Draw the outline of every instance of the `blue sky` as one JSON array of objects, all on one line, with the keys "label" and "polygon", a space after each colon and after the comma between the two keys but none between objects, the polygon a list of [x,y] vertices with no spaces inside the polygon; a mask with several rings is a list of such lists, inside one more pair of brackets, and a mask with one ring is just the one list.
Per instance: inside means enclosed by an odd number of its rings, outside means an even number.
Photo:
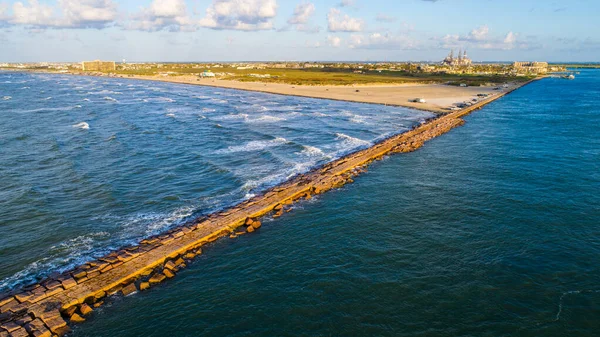
[{"label": "blue sky", "polygon": [[73,61],[96,59],[139,61],[287,61],[300,60],[379,61],[440,60],[452,49],[464,48],[475,61],[546,60],[551,61],[600,61],[600,24],[598,20],[600,1],[596,0],[500,0],[193,0],[38,0],[0,1],[0,62]]}]

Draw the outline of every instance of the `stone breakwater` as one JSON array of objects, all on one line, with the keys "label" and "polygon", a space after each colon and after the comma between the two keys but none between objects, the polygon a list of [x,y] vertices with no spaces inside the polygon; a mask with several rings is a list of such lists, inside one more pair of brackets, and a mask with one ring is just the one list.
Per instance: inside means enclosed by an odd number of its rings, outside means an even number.
[{"label": "stone breakwater", "polygon": [[389,154],[415,151],[427,141],[463,124],[461,117],[510,92],[498,95],[462,110],[433,119],[405,133],[390,137],[369,148],[353,153],[306,173],[295,177],[286,182],[268,190],[263,194],[243,202],[229,209],[190,222],[159,235],[144,239],[137,245],[124,248],[60,274],[56,274],[38,283],[0,295],[0,337],[11,336],[61,336],[69,331],[69,325],[83,322],[87,316],[104,303],[108,297],[116,295],[126,296],[138,291],[142,291],[173,277],[202,251],[202,246],[225,236],[233,238],[239,235],[256,231],[261,227],[260,217],[270,214],[274,217],[282,216],[288,210],[288,205],[352,182],[354,177],[363,172],[368,164]]}]

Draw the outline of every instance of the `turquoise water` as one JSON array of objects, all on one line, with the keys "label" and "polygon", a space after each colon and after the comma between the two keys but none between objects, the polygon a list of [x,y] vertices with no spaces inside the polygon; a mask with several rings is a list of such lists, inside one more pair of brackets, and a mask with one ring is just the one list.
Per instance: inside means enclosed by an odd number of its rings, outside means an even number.
[{"label": "turquoise water", "polygon": [[[97,310],[87,323],[77,326],[72,336],[258,336],[596,336],[600,328],[600,272],[598,263],[600,254],[600,142],[597,129],[600,124],[600,109],[595,101],[600,94],[600,71],[582,71],[576,80],[546,79],[527,86],[467,116],[467,124],[427,143],[417,152],[389,157],[371,166],[369,172],[357,178],[355,183],[295,206],[295,210],[276,220],[267,220],[256,234],[215,242],[193,263],[172,280],[150,290],[113,301]],[[367,105],[349,105],[347,109],[382,109]],[[342,119],[330,125],[346,128],[352,122]],[[13,237],[20,235],[7,230],[3,219],[2,230]],[[358,139],[374,139],[380,136],[367,137],[351,134]],[[314,101],[316,106],[338,102]],[[268,101],[278,97],[257,95]],[[406,110],[392,110],[402,115]],[[373,110],[374,119],[381,113]]]}]

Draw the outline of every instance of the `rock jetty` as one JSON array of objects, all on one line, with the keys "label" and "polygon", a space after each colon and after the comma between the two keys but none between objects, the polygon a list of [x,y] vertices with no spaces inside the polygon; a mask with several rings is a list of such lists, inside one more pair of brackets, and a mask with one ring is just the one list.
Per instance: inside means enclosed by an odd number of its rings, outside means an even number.
[{"label": "rock jetty", "polygon": [[463,124],[462,117],[509,92],[492,97],[462,110],[430,120],[408,132],[388,138],[368,148],[348,155],[290,180],[231,208],[190,222],[159,235],[144,239],[137,245],[124,248],[60,274],[56,274],[38,283],[4,294],[0,294],[0,337],[20,336],[50,337],[63,335],[69,331],[69,325],[84,322],[95,309],[103,304],[107,297],[118,295],[125,296],[148,289],[173,277],[202,251],[202,246],[225,236],[233,237],[261,229],[260,217],[269,214],[275,217],[283,216],[287,210],[287,205],[353,182],[353,178],[363,172],[368,164],[389,154],[415,151],[427,141]]}]

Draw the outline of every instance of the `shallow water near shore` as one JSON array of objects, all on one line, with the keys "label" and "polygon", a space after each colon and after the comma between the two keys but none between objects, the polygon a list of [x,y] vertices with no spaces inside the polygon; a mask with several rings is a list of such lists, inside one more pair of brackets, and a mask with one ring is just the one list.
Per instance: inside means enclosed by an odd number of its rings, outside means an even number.
[{"label": "shallow water near shore", "polygon": [[[600,111],[595,100],[600,94],[600,71],[582,71],[575,81],[548,79],[532,83],[468,116],[465,125],[429,142],[417,152],[393,156],[374,164],[354,183],[295,206],[293,211],[276,220],[267,220],[258,232],[232,240],[220,240],[205,249],[205,253],[173,279],[150,290],[113,301],[97,310],[87,323],[77,326],[71,336],[226,336],[516,336],[595,336],[599,329],[600,297],[598,258],[600,251],[600,142],[596,126],[600,125]],[[213,150],[224,154],[245,144],[233,144]],[[332,145],[330,152],[311,144],[332,157],[339,146]],[[336,127],[345,127],[353,122],[343,120]],[[329,137],[337,133],[351,133],[332,129]],[[186,193],[185,181],[180,187]]]}]

